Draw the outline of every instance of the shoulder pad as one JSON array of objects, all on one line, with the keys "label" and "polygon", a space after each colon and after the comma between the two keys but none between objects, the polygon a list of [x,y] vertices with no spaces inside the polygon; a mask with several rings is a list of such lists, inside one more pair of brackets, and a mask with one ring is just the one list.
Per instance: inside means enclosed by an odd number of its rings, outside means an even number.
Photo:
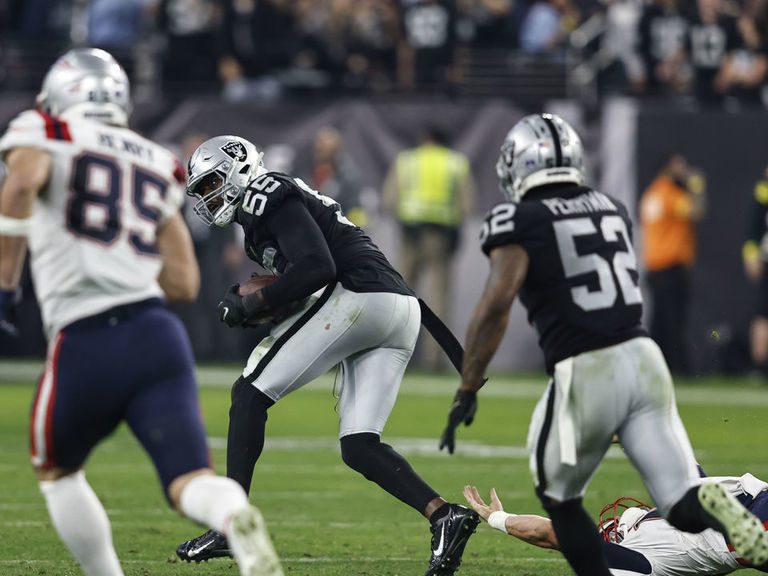
[{"label": "shoulder pad", "polygon": [[492,248],[506,244],[517,243],[516,224],[515,217],[521,205],[512,203],[503,203],[495,206],[486,216],[484,220],[480,236],[480,241],[484,252],[488,254]]},{"label": "shoulder pad", "polygon": [[67,123],[36,110],[28,110],[23,112],[11,121],[7,130],[0,141],[0,151],[4,152],[17,147],[34,147],[49,150],[53,142],[60,141],[71,141],[71,137]]},{"label": "shoulder pad", "polygon": [[254,179],[247,188],[242,202],[239,208],[247,217],[261,217],[275,210],[288,197],[294,195],[300,196],[301,192],[291,176],[275,172],[268,172]]}]

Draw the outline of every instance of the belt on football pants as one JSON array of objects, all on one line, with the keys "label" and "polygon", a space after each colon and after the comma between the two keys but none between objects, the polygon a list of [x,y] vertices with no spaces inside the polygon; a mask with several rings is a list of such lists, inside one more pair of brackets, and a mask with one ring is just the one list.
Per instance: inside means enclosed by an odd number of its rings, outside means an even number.
[{"label": "belt on football pants", "polygon": [[444,323],[429,307],[421,298],[417,298],[421,311],[421,320],[422,324],[432,336],[446,354],[448,358],[459,374],[462,372],[464,350],[458,340],[452,332]]},{"label": "belt on football pants", "polygon": [[63,327],[61,331],[74,331],[96,329],[108,326],[115,326],[120,323],[130,319],[134,317],[148,308],[157,306],[166,307],[164,299],[154,297],[140,301],[116,306],[102,312],[75,321]]}]

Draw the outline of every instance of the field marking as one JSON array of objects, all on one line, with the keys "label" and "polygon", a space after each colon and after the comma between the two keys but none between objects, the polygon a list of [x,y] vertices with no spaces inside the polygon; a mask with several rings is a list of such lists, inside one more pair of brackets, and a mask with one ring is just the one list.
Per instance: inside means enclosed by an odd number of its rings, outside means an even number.
[{"label": "field marking", "polygon": [[[285,452],[304,451],[325,451],[340,452],[338,439],[334,437],[268,437],[265,442],[265,450]],[[491,445],[476,441],[463,441],[455,448],[455,454],[470,458],[491,458],[528,459],[527,449],[523,446]],[[393,446],[398,452],[406,456],[418,456],[450,459],[451,455],[446,452],[438,450],[438,441],[432,438],[388,437],[387,442]],[[209,448],[216,449],[226,449],[227,439],[222,437],[208,437]],[[613,459],[625,457],[623,451],[617,446],[610,446],[606,457]]]},{"label": "field marking", "polygon": [[[422,559],[410,557],[351,557],[347,556],[331,557],[312,557],[303,556],[299,557],[280,557],[281,562],[286,563],[311,564],[316,563],[381,562],[422,562]],[[71,563],[75,561],[65,560],[21,559],[0,560],[0,565],[39,564],[43,565],[65,563]],[[164,565],[182,563],[174,558],[164,559],[120,559],[120,564],[160,564]],[[530,557],[514,556],[514,562],[535,562],[558,563],[566,564],[565,558],[547,557]],[[509,562],[510,556],[483,556],[482,561]],[[235,562],[231,559],[214,559],[213,562]]]},{"label": "field marking", "polygon": [[[768,406],[768,388],[745,388],[740,384],[749,381],[744,378],[737,378],[738,388],[723,386],[712,386],[697,387],[693,384],[675,388],[678,404],[736,406]],[[547,378],[543,373],[540,378],[519,378],[511,374],[494,376],[481,394],[481,398],[515,398],[538,399],[546,388]],[[445,397],[448,401],[453,397],[459,378],[447,378],[441,375],[417,374],[406,373],[400,391],[400,395],[409,396],[426,396]],[[196,366],[196,371],[199,383],[202,388],[230,388],[242,371],[239,365]],[[23,381],[36,382],[40,376],[44,366],[42,361],[2,360],[0,364],[0,383]],[[305,386],[308,390],[325,391],[330,395],[333,388],[334,375],[331,371]]]}]

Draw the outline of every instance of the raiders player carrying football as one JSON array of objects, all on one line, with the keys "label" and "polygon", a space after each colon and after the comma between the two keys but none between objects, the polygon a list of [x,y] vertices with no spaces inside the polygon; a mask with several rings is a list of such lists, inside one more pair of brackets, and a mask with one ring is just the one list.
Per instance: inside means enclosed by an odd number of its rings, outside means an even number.
[{"label": "raiders player carrying football", "polygon": [[[189,159],[187,193],[198,198],[194,211],[208,224],[224,226],[236,221],[244,229],[247,255],[280,278],[258,291],[242,296],[234,285],[219,305],[220,319],[230,326],[241,326],[295,301],[302,306],[281,317],[251,354],[244,371],[233,387],[227,447],[227,474],[249,491],[255,464],[263,449],[268,407],[340,363],[339,409],[341,454],[346,464],[429,519],[433,534],[431,559],[426,575],[452,575],[458,568],[465,544],[479,522],[478,514],[462,505],[446,503],[391,446],[380,442],[380,435],[394,405],[404,371],[411,356],[420,327],[420,306],[413,293],[368,236],[345,217],[340,206],[330,198],[319,194],[299,179],[267,170],[255,145],[236,136],[218,136],[203,143]],[[177,552],[182,559],[196,561],[227,554],[226,541],[213,531],[180,545]]]},{"label": "raiders player carrying football", "polygon": [[563,554],[578,575],[605,576],[610,574],[596,528],[581,505],[586,486],[616,433],[660,511],[677,529],[697,533],[709,527],[724,533],[742,557],[755,566],[768,561],[768,538],[759,520],[718,484],[699,485],[694,454],[676,408],[672,380],[661,352],[640,325],[642,306],[627,208],[617,200],[583,185],[582,146],[577,133],[557,115],[528,115],[512,128],[502,145],[496,169],[506,201],[493,208],[482,226],[482,248],[490,261],[490,275],[468,326],[462,381],[449,415],[448,436],[472,412],[484,373],[506,330],[511,304],[518,293],[540,338],[551,380],[533,414],[528,437],[531,469],[540,499],[549,514]]}]

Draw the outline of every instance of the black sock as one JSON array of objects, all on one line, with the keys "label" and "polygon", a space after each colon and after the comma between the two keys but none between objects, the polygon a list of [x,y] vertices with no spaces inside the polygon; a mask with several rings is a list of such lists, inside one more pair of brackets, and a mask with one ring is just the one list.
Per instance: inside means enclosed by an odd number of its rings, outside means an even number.
[{"label": "black sock", "polygon": [[549,513],[553,528],[560,544],[560,550],[576,574],[580,576],[611,576],[609,568],[603,550],[603,545],[596,526],[584,509],[580,498],[557,504],[550,504],[544,507]]},{"label": "black sock", "polygon": [[667,515],[667,519],[670,524],[680,530],[692,533],[698,533],[709,527],[715,528],[717,530],[722,532],[723,528],[711,515],[704,511],[698,498],[698,493],[699,487],[697,486],[688,490],[682,498],[672,507]]},{"label": "black sock", "polygon": [[227,447],[227,476],[235,480],[249,493],[255,464],[263,450],[267,417],[267,409],[274,404],[272,400],[241,377],[234,385],[232,391],[232,403],[230,408]]},{"label": "black sock", "polygon": [[367,479],[377,484],[386,491],[395,497],[423,514],[428,503],[439,495],[414,471],[408,462],[388,445],[381,443],[378,435],[373,433],[360,433],[343,437],[340,442],[343,461],[351,468],[360,473]]}]

